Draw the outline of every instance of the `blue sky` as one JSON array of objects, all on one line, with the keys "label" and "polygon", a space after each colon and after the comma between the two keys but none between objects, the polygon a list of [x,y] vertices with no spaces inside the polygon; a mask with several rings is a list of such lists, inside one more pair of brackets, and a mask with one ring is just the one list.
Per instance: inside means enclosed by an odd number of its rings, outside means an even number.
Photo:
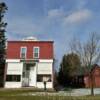
[{"label": "blue sky", "polygon": [[100,16],[100,0],[0,0],[1,1],[5,1],[8,7],[8,10],[6,14],[5,18],[8,23],[6,35],[8,39],[8,40],[21,39],[30,36],[34,36],[41,40],[52,40],[54,41],[55,53],[55,58],[59,60],[58,61],[59,63],[61,59],[63,54],[69,52],[69,40],[70,42],[73,37],[76,37],[84,41],[86,40],[90,32],[98,32],[96,33],[100,34],[100,22],[99,24]]}]

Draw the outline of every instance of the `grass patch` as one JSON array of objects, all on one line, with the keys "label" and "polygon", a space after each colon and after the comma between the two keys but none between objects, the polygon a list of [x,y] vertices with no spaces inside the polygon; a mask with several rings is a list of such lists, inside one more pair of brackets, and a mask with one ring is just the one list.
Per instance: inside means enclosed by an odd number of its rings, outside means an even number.
[{"label": "grass patch", "polygon": [[[25,93],[28,94],[26,93],[38,92],[38,90],[30,89],[1,89],[0,92],[0,100],[100,100],[100,95],[92,96],[82,96],[78,97],[64,96],[50,96],[46,94],[45,96],[39,96],[25,95],[21,95]],[[43,92],[43,90],[39,91],[42,92]],[[49,92],[53,92],[51,91],[49,90]]]},{"label": "grass patch", "polygon": [[[44,89],[30,88],[23,88],[19,89],[0,89],[0,96],[4,96],[15,95],[29,93],[40,92],[44,92]],[[56,92],[54,90],[48,89],[47,92]]]},{"label": "grass patch", "polygon": [[0,100],[100,100],[100,96],[96,96],[92,97],[93,96],[86,97],[88,96],[82,97],[77,97],[63,96],[0,96]]}]

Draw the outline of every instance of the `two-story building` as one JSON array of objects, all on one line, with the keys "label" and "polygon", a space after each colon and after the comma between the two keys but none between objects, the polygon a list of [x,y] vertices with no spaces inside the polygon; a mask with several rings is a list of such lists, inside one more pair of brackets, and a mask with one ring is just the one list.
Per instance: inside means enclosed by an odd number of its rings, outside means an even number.
[{"label": "two-story building", "polygon": [[44,81],[46,81],[46,84],[47,88],[53,88],[53,57],[54,59],[53,50],[53,41],[28,41],[24,40],[22,41],[8,41],[7,46],[7,56],[6,60],[5,75],[5,82],[4,87],[7,88],[16,88],[27,87],[31,87],[44,88]]}]

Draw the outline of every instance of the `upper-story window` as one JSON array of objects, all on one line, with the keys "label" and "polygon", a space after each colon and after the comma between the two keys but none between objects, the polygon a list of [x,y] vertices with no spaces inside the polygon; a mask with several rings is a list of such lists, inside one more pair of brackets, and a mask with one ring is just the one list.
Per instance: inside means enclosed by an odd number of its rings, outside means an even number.
[{"label": "upper-story window", "polygon": [[25,47],[21,47],[20,56],[22,59],[25,59],[26,57],[27,48]]},{"label": "upper-story window", "polygon": [[39,47],[34,47],[33,50],[33,58],[39,58]]}]

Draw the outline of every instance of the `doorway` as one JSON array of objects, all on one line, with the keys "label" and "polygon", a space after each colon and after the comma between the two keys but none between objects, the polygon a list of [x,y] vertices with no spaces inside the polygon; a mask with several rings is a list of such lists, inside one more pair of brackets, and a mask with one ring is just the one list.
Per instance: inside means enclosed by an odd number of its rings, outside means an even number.
[{"label": "doorway", "polygon": [[36,64],[32,63],[25,63],[23,68],[23,72],[22,85],[23,87],[36,86]]}]

